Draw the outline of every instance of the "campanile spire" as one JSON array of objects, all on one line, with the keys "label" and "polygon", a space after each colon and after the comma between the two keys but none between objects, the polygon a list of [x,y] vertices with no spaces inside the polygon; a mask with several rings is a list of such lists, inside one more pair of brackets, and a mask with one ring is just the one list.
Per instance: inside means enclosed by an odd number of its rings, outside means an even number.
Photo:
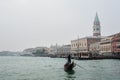
[{"label": "campanile spire", "polygon": [[97,12],[94,20],[93,29],[93,36],[97,36],[95,37],[101,36],[100,25],[100,23]]}]

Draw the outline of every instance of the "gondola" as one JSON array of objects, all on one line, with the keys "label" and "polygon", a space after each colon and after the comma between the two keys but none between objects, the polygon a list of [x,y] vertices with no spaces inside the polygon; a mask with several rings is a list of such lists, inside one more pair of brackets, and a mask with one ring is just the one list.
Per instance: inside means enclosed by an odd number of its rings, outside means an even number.
[{"label": "gondola", "polygon": [[64,66],[64,70],[66,71],[70,71],[74,69],[73,68],[77,65],[73,62],[71,63],[67,62]]}]

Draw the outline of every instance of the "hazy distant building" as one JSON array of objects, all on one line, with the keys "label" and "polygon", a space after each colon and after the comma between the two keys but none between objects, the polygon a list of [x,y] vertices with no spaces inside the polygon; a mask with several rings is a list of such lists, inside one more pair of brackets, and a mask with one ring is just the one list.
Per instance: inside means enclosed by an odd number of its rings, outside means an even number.
[{"label": "hazy distant building", "polygon": [[49,54],[57,54],[58,53],[58,49],[62,46],[60,46],[56,44],[57,45],[51,45],[49,49]]},{"label": "hazy distant building", "polygon": [[57,54],[59,57],[65,57],[69,55],[67,54],[70,54],[71,49],[71,45],[65,45],[61,46],[59,49],[58,47]]},{"label": "hazy distant building", "polygon": [[95,37],[101,36],[101,32],[100,23],[97,12],[94,20],[93,31],[93,36],[97,36]]},{"label": "hazy distant building", "polygon": [[49,54],[53,55],[57,55],[59,57],[65,57],[69,54],[70,54],[71,49],[71,45],[65,45],[61,46],[56,44],[56,45],[53,46],[53,44],[49,49]]}]

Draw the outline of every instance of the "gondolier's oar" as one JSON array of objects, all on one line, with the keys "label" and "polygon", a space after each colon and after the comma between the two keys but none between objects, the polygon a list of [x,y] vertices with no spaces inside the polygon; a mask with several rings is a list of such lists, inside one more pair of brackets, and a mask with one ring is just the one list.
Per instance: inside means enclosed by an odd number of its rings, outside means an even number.
[{"label": "gondolier's oar", "polygon": [[85,68],[75,63],[76,65],[85,70],[87,70]]}]

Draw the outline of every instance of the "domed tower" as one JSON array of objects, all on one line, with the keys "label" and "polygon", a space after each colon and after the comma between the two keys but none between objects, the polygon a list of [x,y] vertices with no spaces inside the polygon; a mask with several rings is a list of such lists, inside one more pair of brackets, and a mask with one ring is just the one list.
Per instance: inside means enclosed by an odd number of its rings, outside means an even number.
[{"label": "domed tower", "polygon": [[94,20],[93,31],[93,36],[100,37],[101,36],[100,23],[97,12]]}]

